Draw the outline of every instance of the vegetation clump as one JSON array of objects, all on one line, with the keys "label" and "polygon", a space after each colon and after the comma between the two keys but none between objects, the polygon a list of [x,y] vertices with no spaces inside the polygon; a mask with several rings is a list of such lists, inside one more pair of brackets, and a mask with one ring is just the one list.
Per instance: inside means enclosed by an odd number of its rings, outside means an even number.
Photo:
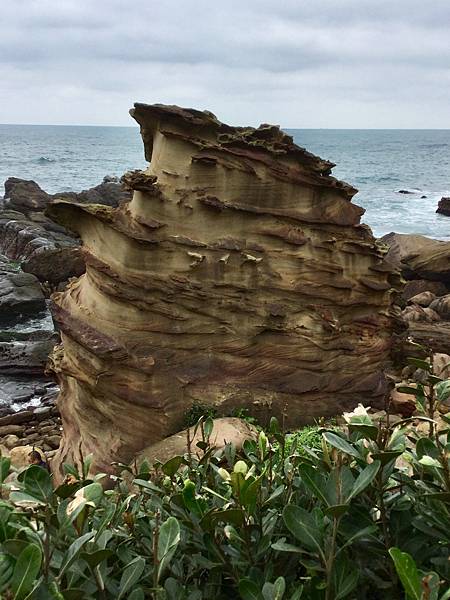
[{"label": "vegetation clump", "polygon": [[[50,473],[35,464],[18,473],[15,482],[3,486],[10,497],[0,502],[0,589],[4,599],[118,599],[197,600],[224,599],[261,600],[450,600],[450,414],[437,417],[439,406],[450,398],[450,382],[435,378],[426,362],[434,392],[416,387],[421,415],[393,423],[376,423],[362,406],[345,416],[346,427],[317,427],[300,445],[282,431],[276,419],[252,441],[246,441],[239,454],[231,444],[218,451],[208,443],[214,421],[204,416],[197,425],[204,435],[196,450],[150,467],[145,461],[138,468],[121,465],[112,490],[103,490],[101,474],[89,477],[90,459],[85,459],[78,469],[66,465],[66,481],[54,490]],[[1,482],[11,473],[8,458],[1,458]],[[431,396],[434,413],[426,405]]]}]

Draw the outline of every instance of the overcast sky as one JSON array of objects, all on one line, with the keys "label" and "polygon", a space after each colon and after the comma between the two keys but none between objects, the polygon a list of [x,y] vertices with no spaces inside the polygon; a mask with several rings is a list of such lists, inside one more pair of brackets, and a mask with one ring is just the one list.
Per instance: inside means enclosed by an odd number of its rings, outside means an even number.
[{"label": "overcast sky", "polygon": [[213,111],[220,119],[235,124],[278,123],[286,127],[365,128],[450,128],[450,0],[4,0],[0,0],[0,123],[81,124],[131,125],[128,110],[134,101],[179,104]]}]

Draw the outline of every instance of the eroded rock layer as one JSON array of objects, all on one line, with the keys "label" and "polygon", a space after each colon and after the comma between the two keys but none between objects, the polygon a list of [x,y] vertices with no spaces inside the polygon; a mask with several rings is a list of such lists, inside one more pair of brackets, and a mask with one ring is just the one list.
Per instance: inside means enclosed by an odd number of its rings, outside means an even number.
[{"label": "eroded rock layer", "polygon": [[321,416],[335,414],[360,402],[371,405],[381,402],[385,392],[383,369],[389,354],[394,317],[391,305],[398,277],[387,264],[368,227],[359,224],[363,210],[350,202],[356,190],[330,176],[333,165],[300,148],[277,127],[235,128],[221,123],[210,113],[168,106],[136,104],[131,113],[141,127],[149,168],[144,172],[131,172],[124,181],[134,192],[132,201],[116,208],[59,201],[50,206],[50,215],[63,225],[76,230],[82,238],[87,272],[54,298],[54,315],[62,331],[63,346],[53,355],[53,366],[61,385],[59,404],[65,426],[59,461],[77,460],[79,441],[83,454],[93,452],[97,467],[107,469],[112,459],[130,460],[137,452],[183,427],[183,414],[193,403],[212,404],[223,414],[231,414],[234,407],[245,407],[260,416],[284,413],[287,426],[294,426]]}]

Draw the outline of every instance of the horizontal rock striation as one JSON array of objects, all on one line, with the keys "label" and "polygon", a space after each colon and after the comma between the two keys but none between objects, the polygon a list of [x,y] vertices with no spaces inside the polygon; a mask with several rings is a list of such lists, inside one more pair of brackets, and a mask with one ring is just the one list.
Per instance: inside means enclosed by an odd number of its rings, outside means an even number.
[{"label": "horizontal rock striation", "polygon": [[56,201],[46,210],[55,221],[76,231],[82,238],[87,273],[53,296],[53,314],[61,329],[63,345],[53,354],[52,365],[61,385],[59,404],[65,431],[57,462],[77,460],[79,443],[83,453],[94,453],[96,468],[109,469],[112,459],[130,460],[142,449],[183,428],[183,413],[194,403],[214,405],[220,414],[231,414],[234,407],[245,407],[258,416],[283,415],[289,427],[348,409],[359,403],[377,405],[387,391],[383,371],[389,355],[395,318],[392,302],[400,278],[384,260],[384,253],[360,218],[364,211],[350,202],[356,190],[330,175],[333,165],[299,147],[277,127],[237,128],[220,123],[211,113],[169,106],[136,104],[131,114],[140,125],[149,167],[146,171],[128,173],[122,180],[133,192],[133,199],[117,208]]}]

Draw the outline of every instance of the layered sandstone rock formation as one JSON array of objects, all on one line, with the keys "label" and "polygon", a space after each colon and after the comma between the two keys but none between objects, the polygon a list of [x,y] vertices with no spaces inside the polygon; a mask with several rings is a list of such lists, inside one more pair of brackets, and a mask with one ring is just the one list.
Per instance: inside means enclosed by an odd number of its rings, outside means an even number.
[{"label": "layered sandstone rock formation", "polygon": [[183,413],[195,402],[215,405],[219,413],[230,414],[234,407],[246,407],[259,416],[284,413],[287,427],[354,407],[359,401],[373,406],[382,401],[385,391],[383,369],[389,354],[393,324],[392,298],[399,279],[384,261],[384,251],[377,246],[369,228],[359,223],[363,210],[350,202],[356,190],[330,176],[333,165],[300,148],[277,127],[236,128],[220,123],[211,113],[166,106],[137,104],[131,113],[141,127],[149,169],[128,174],[124,181],[134,192],[132,201],[117,208],[57,201],[50,208],[50,215],[64,226],[73,228],[83,240],[87,273],[54,298],[54,315],[62,331],[63,346],[53,355],[53,366],[62,387],[59,403],[65,430],[58,461],[77,460],[79,443],[82,453],[94,453],[96,468],[108,469],[112,459],[129,460],[145,447],[183,428]]}]

